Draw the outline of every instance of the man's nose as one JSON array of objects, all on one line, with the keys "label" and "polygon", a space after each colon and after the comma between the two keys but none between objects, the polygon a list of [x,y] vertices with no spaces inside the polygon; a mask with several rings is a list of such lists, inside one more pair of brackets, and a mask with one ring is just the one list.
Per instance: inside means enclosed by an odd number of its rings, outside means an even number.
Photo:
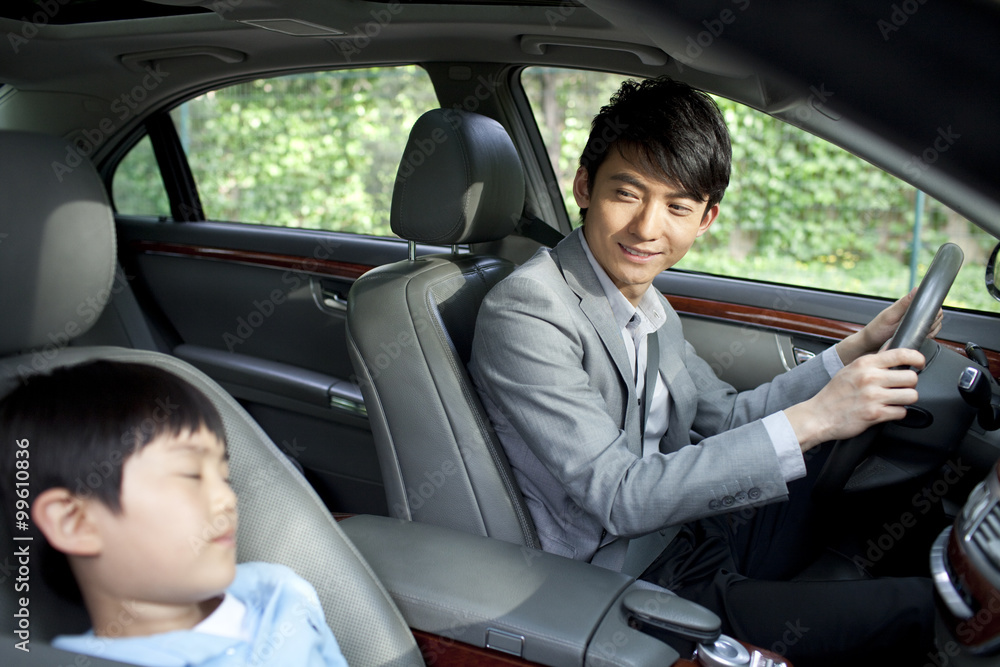
[{"label": "man's nose", "polygon": [[636,211],[629,226],[629,230],[632,235],[642,240],[652,240],[657,238],[660,221],[661,213],[659,205],[654,202],[650,202],[645,204]]}]

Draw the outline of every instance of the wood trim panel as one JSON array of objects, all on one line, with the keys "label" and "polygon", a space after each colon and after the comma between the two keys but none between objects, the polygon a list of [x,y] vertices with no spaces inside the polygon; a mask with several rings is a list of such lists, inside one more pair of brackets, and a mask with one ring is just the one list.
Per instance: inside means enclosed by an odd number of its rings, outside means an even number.
[{"label": "wood trim panel", "polygon": [[[755,324],[793,334],[811,335],[823,338],[832,342],[841,340],[863,327],[858,324],[782,311],[682,296],[665,295],[678,313],[723,321]],[[990,366],[990,372],[995,378],[1000,378],[1000,352],[992,350],[985,350]],[[952,341],[936,339],[941,345],[964,355],[964,345]]]},{"label": "wood trim panel", "polygon": [[436,665],[448,665],[448,667],[520,667],[539,664],[528,661],[516,656],[506,654],[493,650],[483,648],[414,629],[410,629],[423,655],[426,664],[430,667]]},{"label": "wood trim panel", "polygon": [[816,336],[832,340],[840,340],[863,328],[862,325],[783,311],[696,298],[671,295],[665,295],[675,310],[681,314],[692,315],[720,320],[754,324],[791,333]]},{"label": "wood trim panel", "polygon": [[[665,295],[678,313],[724,321],[753,324],[789,333],[820,337],[832,341],[838,341],[861,329],[858,324],[783,311],[683,296]],[[137,253],[202,258],[276,268],[353,280],[375,267],[370,265],[271,253],[153,241],[137,240],[130,244]],[[1000,351],[986,350],[992,375],[1000,379]],[[962,344],[938,339],[939,343],[960,353],[965,353]]]},{"label": "wood trim panel", "polygon": [[166,255],[202,258],[283,269],[304,273],[318,274],[347,279],[356,279],[374,267],[369,265],[338,261],[262,252],[140,240],[130,243],[136,252],[144,254]]}]

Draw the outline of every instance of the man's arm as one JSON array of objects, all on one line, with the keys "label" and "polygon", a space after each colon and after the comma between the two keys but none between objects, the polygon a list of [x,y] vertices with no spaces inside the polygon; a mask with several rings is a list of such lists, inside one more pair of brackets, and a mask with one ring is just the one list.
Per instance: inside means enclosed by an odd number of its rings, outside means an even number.
[{"label": "man's arm", "polygon": [[[629,448],[629,437],[638,440],[637,421],[632,434],[621,427],[624,411],[623,382],[591,324],[583,317],[576,296],[557,294],[558,288],[523,276],[513,276],[490,292],[479,314],[471,370],[479,389],[499,413],[495,418],[508,421],[536,459],[570,498],[614,535],[636,535],[722,511],[720,500],[754,488],[750,501],[761,502],[784,498],[787,492],[766,428],[758,420],[675,452],[641,458]],[[718,394],[731,404],[737,392],[720,382]]]}]

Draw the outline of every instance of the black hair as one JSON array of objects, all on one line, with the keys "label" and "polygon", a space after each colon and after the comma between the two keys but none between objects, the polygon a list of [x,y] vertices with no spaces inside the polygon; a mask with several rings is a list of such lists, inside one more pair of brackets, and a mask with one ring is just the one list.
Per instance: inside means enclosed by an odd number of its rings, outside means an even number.
[{"label": "black hair", "polygon": [[174,436],[204,427],[225,443],[224,428],[219,413],[205,395],[174,374],[148,364],[96,361],[74,366],[58,368],[49,374],[29,377],[0,404],[0,434],[3,450],[2,467],[13,465],[14,455],[9,451],[15,440],[29,440],[31,466],[32,498],[49,488],[62,487],[79,496],[94,496],[115,512],[120,511],[122,467],[127,458],[161,435]]},{"label": "black hair", "polygon": [[[157,438],[205,428],[226,444],[224,426],[218,411],[204,394],[173,373],[148,364],[105,361],[97,361],[54,369],[50,373],[27,376],[0,404],[0,487],[5,490],[4,506],[13,520],[20,500],[32,501],[49,488],[65,488],[79,497],[94,497],[116,513],[121,511],[122,467],[128,458]],[[42,555],[42,569],[53,588],[70,599],[80,599],[63,557],[46,543]],[[26,486],[15,489],[16,474],[25,470],[17,461],[27,461]]]},{"label": "black hair", "polygon": [[[729,133],[719,107],[710,96],[685,84],[666,77],[637,81],[627,80],[594,118],[587,145],[580,158],[580,164],[588,173],[588,186],[592,191],[597,170],[614,147],[624,158],[650,174],[678,183],[689,196],[707,203],[706,210],[720,202],[729,183],[731,164],[731,146]],[[581,216],[585,221],[587,209],[581,209]]]}]

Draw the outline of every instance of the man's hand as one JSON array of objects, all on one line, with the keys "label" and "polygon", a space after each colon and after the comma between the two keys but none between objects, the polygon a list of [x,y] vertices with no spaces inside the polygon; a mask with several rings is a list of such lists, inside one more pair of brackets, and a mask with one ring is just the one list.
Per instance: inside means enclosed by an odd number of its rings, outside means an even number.
[{"label": "man's hand", "polygon": [[894,349],[860,357],[839,371],[817,395],[784,411],[798,438],[803,452],[823,442],[848,438],[858,435],[873,425],[903,418],[906,413],[905,406],[915,403],[918,397],[916,388],[918,377],[916,371],[897,367],[924,368],[924,356],[916,350]]},{"label": "man's hand", "polygon": [[[843,363],[847,365],[865,355],[877,351],[893,337],[915,294],[916,288],[882,311],[864,328],[837,344],[836,349]],[[943,311],[939,310],[928,336],[932,337],[937,335],[941,330],[943,319]]]}]

